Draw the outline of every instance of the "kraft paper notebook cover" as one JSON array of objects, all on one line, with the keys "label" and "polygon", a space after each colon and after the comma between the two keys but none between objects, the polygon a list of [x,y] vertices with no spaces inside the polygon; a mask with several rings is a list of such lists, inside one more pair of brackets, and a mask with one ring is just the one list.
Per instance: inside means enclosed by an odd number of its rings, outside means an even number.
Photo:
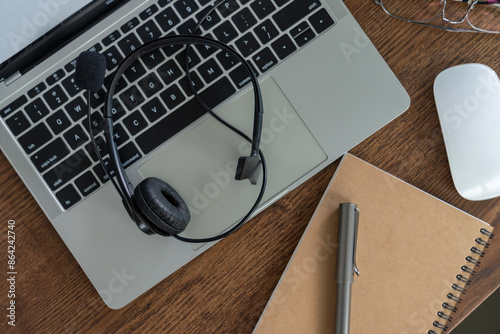
[{"label": "kraft paper notebook cover", "polygon": [[491,226],[351,155],[347,154],[342,161],[255,329],[254,334],[281,333],[333,333],[335,329],[337,240],[339,204],[343,202],[357,203],[360,213],[356,260],[361,276],[355,276],[352,287],[350,334],[383,333],[442,333],[439,327],[449,325],[447,317],[452,313],[463,288],[467,289],[468,279],[473,283],[473,276],[468,272],[474,269],[492,233]]}]

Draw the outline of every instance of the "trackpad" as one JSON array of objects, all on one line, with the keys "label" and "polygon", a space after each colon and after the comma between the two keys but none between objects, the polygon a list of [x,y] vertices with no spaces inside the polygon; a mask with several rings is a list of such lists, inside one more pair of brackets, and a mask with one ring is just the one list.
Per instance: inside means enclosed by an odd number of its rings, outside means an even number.
[{"label": "trackpad", "polygon": [[[139,167],[139,171],[143,177],[155,176],[170,184],[179,192],[189,207],[191,214],[191,221],[182,235],[191,238],[200,238],[209,237],[219,234],[241,219],[253,205],[261,189],[262,172],[257,185],[251,185],[248,180],[238,181],[234,180],[237,161],[240,156],[249,156],[251,144],[208,115],[205,120],[192,130],[180,136],[154,154],[152,158]],[[267,78],[261,82],[264,107],[264,120],[261,145],[267,163],[268,173],[267,187],[261,204],[267,202],[321,163],[326,160],[327,156],[276,83],[272,78]],[[250,90],[217,110],[219,116],[247,134],[252,134],[254,92]],[[201,245],[194,244],[192,249],[197,249]]]}]

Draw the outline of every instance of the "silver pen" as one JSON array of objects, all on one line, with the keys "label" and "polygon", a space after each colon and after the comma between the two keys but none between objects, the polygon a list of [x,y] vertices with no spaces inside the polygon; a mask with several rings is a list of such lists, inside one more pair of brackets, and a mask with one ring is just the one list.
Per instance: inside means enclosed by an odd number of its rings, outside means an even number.
[{"label": "silver pen", "polygon": [[337,257],[337,272],[336,276],[337,288],[336,319],[335,330],[335,334],[349,334],[350,316],[351,288],[355,271],[358,276],[359,272],[355,260],[358,227],[359,221],[359,211],[356,204],[348,203],[341,203],[339,210],[338,252]]}]

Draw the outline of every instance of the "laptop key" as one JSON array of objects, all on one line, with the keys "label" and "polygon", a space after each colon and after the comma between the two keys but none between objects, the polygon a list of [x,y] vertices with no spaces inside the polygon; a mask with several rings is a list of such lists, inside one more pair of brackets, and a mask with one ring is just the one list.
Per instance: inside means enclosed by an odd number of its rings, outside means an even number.
[{"label": "laptop key", "polygon": [[220,25],[216,28],[215,28],[213,32],[217,40],[218,40],[226,44],[230,42],[238,36],[238,34],[236,30],[233,26],[229,21],[225,21]]},{"label": "laptop key", "polygon": [[47,87],[45,83],[41,82],[34,87],[27,92],[29,93],[27,93],[30,98],[34,98],[37,95],[44,91]]},{"label": "laptop key", "polygon": [[31,125],[29,121],[21,110],[7,120],[6,122],[9,128],[13,134],[17,136],[29,128]]},{"label": "laptop key", "polygon": [[256,54],[252,59],[253,59],[258,69],[262,72],[264,72],[268,70],[278,63],[278,61],[269,48],[266,48]]},{"label": "laptop key", "polygon": [[[231,18],[233,22],[238,29],[241,33],[245,32],[257,23],[257,20],[248,8],[245,8],[241,10],[241,11],[237,13]],[[260,1],[256,1],[254,2],[258,2]]]},{"label": "laptop key", "polygon": [[262,19],[274,11],[276,8],[273,3],[269,0],[259,0],[257,1],[253,1],[250,6],[255,13],[258,17],[260,19]]},{"label": "laptop key", "polygon": [[75,204],[81,199],[81,197],[76,190],[73,185],[70,184],[61,190],[57,193],[56,192],[56,197],[59,201],[64,209],[66,210],[68,209]]},{"label": "laptop key", "polygon": [[70,153],[69,149],[61,138],[58,138],[53,141],[37,152],[31,156],[31,160],[39,172],[43,172],[47,170],[63,159],[66,156]]},{"label": "laptop key", "polygon": [[107,36],[102,40],[103,45],[107,47],[116,41],[121,37],[121,33],[117,30],[115,30]]},{"label": "laptop key", "polygon": [[223,74],[221,69],[214,59],[213,58],[203,63],[198,67],[198,71],[203,79],[204,79],[206,83],[210,83]]},{"label": "laptop key", "polygon": [[75,180],[75,184],[83,196],[87,196],[94,191],[100,187],[99,183],[96,178],[91,171],[88,171],[79,177]]},{"label": "laptop key", "polygon": [[132,136],[138,133],[147,127],[148,123],[142,115],[139,110],[137,110],[123,120],[123,123],[126,127]]},{"label": "laptop key", "polygon": [[19,138],[19,142],[27,154],[31,154],[36,150],[52,139],[52,135],[44,123],[40,123],[40,124],[36,126],[23,135]]},{"label": "laptop key", "polygon": [[43,95],[44,99],[48,104],[50,108],[54,110],[58,108],[68,101],[68,96],[64,92],[60,86],[58,85],[50,89],[44,94]]},{"label": "laptop key", "polygon": [[279,33],[277,29],[273,23],[268,19],[255,28],[254,31],[257,36],[263,45],[269,42],[275,38],[279,35]]},{"label": "laptop key", "polygon": [[[129,68],[125,70],[124,75],[129,81],[129,82],[133,82],[137,80],[139,78],[146,73],[146,71],[143,65],[137,60],[129,67]],[[147,56],[144,57],[147,58]]]},{"label": "laptop key", "polygon": [[162,35],[160,30],[155,23],[151,20],[140,26],[137,30],[137,32],[143,43],[146,43],[153,40],[158,38]]},{"label": "laptop key", "polygon": [[106,61],[106,67],[108,71],[112,70],[120,64],[123,60],[123,58],[120,53],[116,47],[115,45],[103,52],[104,57],[105,55]]},{"label": "laptop key", "polygon": [[77,124],[69,130],[63,135],[66,141],[70,146],[72,149],[76,149],[88,141],[89,138],[86,131],[78,124]]},{"label": "laptop key", "polygon": [[279,11],[279,12],[272,16],[279,28],[283,31],[285,31],[321,6],[320,0],[294,0],[289,4]]},{"label": "laptop key", "polygon": [[123,33],[126,33],[137,27],[139,24],[139,20],[135,17],[133,18],[123,25],[122,24],[121,28],[120,28]]},{"label": "laptop key", "polygon": [[139,17],[143,20],[149,19],[148,18],[153,16],[158,11],[158,7],[157,6],[153,4],[145,10],[139,14]]},{"label": "laptop key", "polygon": [[43,175],[44,180],[46,181],[50,188],[54,191],[60,188],[81,173],[91,166],[91,162],[82,148],[80,150],[71,155]]},{"label": "laptop key", "polygon": [[271,46],[280,59],[284,59],[295,51],[297,48],[291,39],[288,35],[283,35],[283,36],[279,38],[274,42],[271,45]]},{"label": "laptop key", "polygon": [[56,135],[67,129],[71,124],[70,120],[68,118],[63,111],[64,110],[58,110],[57,112],[48,117],[46,121],[49,126]]},{"label": "laptop key", "polygon": [[168,109],[172,110],[176,108],[179,104],[185,100],[185,98],[181,91],[175,83],[174,85],[172,85],[167,89],[160,95],[166,105]]},{"label": "laptop key", "polygon": [[22,95],[13,102],[3,109],[1,109],[0,113],[2,117],[5,117],[9,115],[13,112],[20,108],[26,103],[28,102],[28,100],[26,96]]},{"label": "laptop key", "polygon": [[311,16],[309,19],[309,21],[312,25],[318,34],[322,33],[324,31],[334,24],[334,20],[332,18],[324,8],[319,11]]},{"label": "laptop key", "polygon": [[85,101],[84,101],[82,97],[78,97],[67,104],[66,104],[65,108],[66,112],[70,115],[71,119],[76,122],[77,121],[85,116],[87,112],[87,105]]},{"label": "laptop key", "polygon": [[142,44],[135,35],[135,34],[131,33],[123,38],[118,42],[118,45],[125,56],[126,56],[135,51],[138,47],[142,45]]},{"label": "laptop key", "polygon": [[35,123],[42,119],[44,117],[49,114],[49,111],[42,99],[38,98],[37,99],[25,106],[25,111],[33,123]]},{"label": "laptop key", "polygon": [[186,18],[199,9],[199,7],[194,0],[179,0],[174,3],[174,6],[181,16],[182,18]]},{"label": "laptop key", "polygon": [[167,32],[178,24],[179,24],[180,20],[178,16],[175,13],[173,9],[169,7],[163,11],[159,14],[155,16],[155,19],[160,26],[164,32]]},{"label": "laptop key", "polygon": [[260,48],[260,45],[256,39],[251,33],[248,33],[242,37],[235,42],[236,47],[237,47],[240,52],[244,57],[248,57],[249,56]]},{"label": "laptop key", "polygon": [[50,76],[46,79],[47,84],[51,86],[52,85],[53,85],[62,79],[65,75],[65,73],[63,69],[59,69],[59,70],[55,72]]}]

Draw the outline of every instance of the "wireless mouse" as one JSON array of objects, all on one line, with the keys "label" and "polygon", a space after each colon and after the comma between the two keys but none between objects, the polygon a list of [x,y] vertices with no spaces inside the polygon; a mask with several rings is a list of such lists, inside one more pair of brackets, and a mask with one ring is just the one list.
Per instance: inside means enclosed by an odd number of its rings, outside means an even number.
[{"label": "wireless mouse", "polygon": [[464,64],[443,70],[436,78],[434,84],[434,95],[454,185],[461,196],[469,200],[485,200],[500,196],[500,81],[497,74],[490,67],[480,64]]}]

